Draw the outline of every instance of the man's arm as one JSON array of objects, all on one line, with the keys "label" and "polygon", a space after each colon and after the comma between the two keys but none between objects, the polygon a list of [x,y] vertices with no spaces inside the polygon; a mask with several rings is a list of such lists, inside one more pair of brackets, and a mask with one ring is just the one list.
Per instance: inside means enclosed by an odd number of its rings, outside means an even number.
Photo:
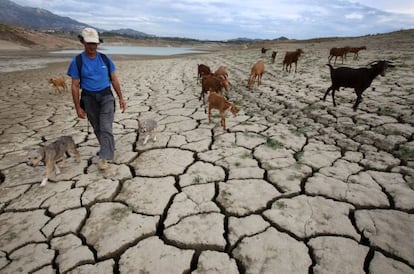
[{"label": "man's arm", "polygon": [[78,79],[72,78],[71,88],[73,101],[74,103],[76,112],[78,117],[82,119],[84,119],[86,118],[86,114],[84,110],[81,108],[80,103],[80,93],[79,84],[80,80]]},{"label": "man's arm", "polygon": [[115,72],[113,72],[112,71],[111,76],[112,85],[116,93],[119,100],[119,105],[122,110],[122,112],[124,112],[127,106],[125,99],[123,97],[121,89],[120,84],[117,77]]}]

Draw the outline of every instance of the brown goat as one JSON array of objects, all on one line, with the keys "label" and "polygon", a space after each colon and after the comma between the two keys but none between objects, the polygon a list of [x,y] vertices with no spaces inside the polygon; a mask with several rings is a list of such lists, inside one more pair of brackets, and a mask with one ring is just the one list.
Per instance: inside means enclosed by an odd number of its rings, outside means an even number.
[{"label": "brown goat", "polygon": [[224,88],[227,92],[229,88],[229,84],[227,80],[224,76],[217,76],[213,74],[208,74],[203,76],[201,81],[202,87],[200,95],[199,100],[203,99],[203,104],[205,104],[205,95],[209,90],[213,90],[221,93],[223,89]]},{"label": "brown goat", "polygon": [[343,63],[345,57],[346,60],[346,56],[350,49],[350,47],[346,46],[347,47],[337,48],[335,47],[330,49],[330,50],[329,56],[328,59],[329,64],[334,56],[335,57],[334,64],[336,64],[337,57],[341,57]]},{"label": "brown goat", "polygon": [[274,64],[277,53],[277,51],[273,51],[271,57],[271,63]]},{"label": "brown goat", "polygon": [[232,113],[234,117],[236,116],[239,110],[239,107],[229,102],[221,95],[213,91],[209,91],[208,96],[208,119],[210,124],[211,122],[211,110],[213,109],[217,109],[220,113],[221,118],[221,122],[220,123],[224,130],[226,130],[226,123],[225,119],[227,109],[228,110]]},{"label": "brown goat", "polygon": [[363,46],[359,47],[350,47],[349,49],[349,53],[354,53],[353,59],[356,60],[358,59],[360,49],[361,50],[366,50],[366,46]]},{"label": "brown goat", "polygon": [[197,78],[197,82],[198,84],[200,80],[201,80],[203,76],[211,73],[211,70],[209,66],[202,64],[198,64]]},{"label": "brown goat", "polygon": [[62,93],[61,92],[60,87],[64,88],[63,89],[63,91],[67,92],[68,88],[67,89],[66,81],[64,76],[62,76],[60,77],[55,79],[51,78],[48,79],[48,83],[53,85],[53,86],[55,89],[56,94]]},{"label": "brown goat", "polygon": [[260,60],[256,62],[251,69],[251,72],[248,81],[248,88],[250,89],[253,85],[257,77],[257,79],[258,87],[261,83],[261,81],[265,68],[264,61],[262,60]]},{"label": "brown goat", "polygon": [[217,70],[213,73],[217,76],[222,76],[226,79],[228,79],[228,74],[227,70],[225,66],[219,66]]},{"label": "brown goat", "polygon": [[[284,58],[282,67],[282,71],[286,65],[286,71],[291,72],[291,67],[293,62],[295,65],[295,74],[297,70],[297,62],[301,54],[305,53],[304,52],[302,49],[298,49],[295,51],[287,51]],[[288,71],[288,67],[289,65],[289,69]]]}]

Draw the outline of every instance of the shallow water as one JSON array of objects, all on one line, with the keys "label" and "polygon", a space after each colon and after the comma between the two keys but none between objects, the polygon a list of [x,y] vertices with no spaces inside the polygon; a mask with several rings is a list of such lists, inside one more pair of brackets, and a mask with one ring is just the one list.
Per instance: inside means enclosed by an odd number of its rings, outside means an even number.
[{"label": "shallow water", "polygon": [[[69,62],[74,55],[81,53],[84,49],[76,49],[72,50],[61,50],[48,52],[52,55],[48,57],[32,57],[16,56],[12,57],[4,56],[0,56],[0,73],[18,71],[22,70],[44,68],[50,63],[61,62]],[[151,47],[129,46],[123,46],[105,45],[98,48],[99,51],[109,55],[130,55],[163,56],[169,56],[186,54],[197,53],[203,53],[204,51],[192,48],[170,47]],[[55,55],[57,57],[50,57]]]},{"label": "shallow water", "polygon": [[[97,49],[101,52],[112,55],[144,55],[167,56],[194,53],[202,53],[203,51],[191,48],[171,47],[152,47],[130,46],[122,46],[104,45],[106,46],[101,46]],[[80,52],[80,50],[62,50],[58,51],[54,51],[50,53],[67,54],[76,54]]]}]

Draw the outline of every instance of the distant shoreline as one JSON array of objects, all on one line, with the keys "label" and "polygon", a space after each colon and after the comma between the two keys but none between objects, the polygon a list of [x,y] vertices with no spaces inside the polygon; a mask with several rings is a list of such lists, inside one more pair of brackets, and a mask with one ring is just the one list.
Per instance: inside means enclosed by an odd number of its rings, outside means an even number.
[{"label": "distant shoreline", "polygon": [[[32,49],[18,45],[18,44],[2,40],[0,40],[0,73],[5,73],[28,70],[31,69],[40,69],[45,68],[52,63],[69,63],[70,61],[76,54],[58,53],[52,53],[52,51],[57,51],[61,49]],[[116,61],[125,60],[154,60],[165,59],[180,58],[202,54],[208,54],[208,50],[202,49],[206,51],[202,53],[198,52],[169,55],[141,55],[137,54],[133,55],[114,54],[110,54],[111,58]],[[79,53],[82,52],[83,49],[79,49]]]}]

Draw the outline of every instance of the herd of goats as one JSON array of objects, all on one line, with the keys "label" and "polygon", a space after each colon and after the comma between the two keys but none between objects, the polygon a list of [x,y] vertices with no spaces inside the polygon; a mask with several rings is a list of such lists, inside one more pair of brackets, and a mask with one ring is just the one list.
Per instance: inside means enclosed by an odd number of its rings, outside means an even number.
[{"label": "herd of goats", "polygon": [[[341,87],[354,89],[357,96],[356,100],[353,106],[355,112],[362,100],[362,94],[371,84],[374,79],[379,75],[384,76],[388,67],[394,67],[390,61],[384,60],[380,60],[372,62],[366,67],[355,68],[345,67],[339,67],[335,68],[330,64],[333,58],[335,64],[338,57],[342,58],[342,63],[348,53],[354,53],[353,59],[357,59],[360,50],[365,50],[366,46],[358,47],[335,47],[330,49],[327,66],[329,66],[332,85],[326,91],[322,99],[324,101],[331,90],[333,105],[336,106],[335,97],[335,91],[339,91]],[[227,92],[229,88],[228,74],[225,67],[221,66],[214,72],[205,64],[198,64],[197,81],[201,81],[202,87],[200,97],[204,101],[205,94],[212,92],[222,95],[223,87]],[[250,90],[256,81],[258,86],[261,84],[261,80],[265,69],[264,61],[261,59],[252,66],[247,86]],[[300,56],[304,52],[301,48],[294,51],[287,51],[284,56],[282,69],[290,73],[292,64],[295,64],[295,72],[296,74],[297,63]],[[274,63],[277,52],[273,51],[271,55],[271,63]],[[270,49],[261,48],[262,57]],[[221,113],[226,110],[220,110]]]}]

